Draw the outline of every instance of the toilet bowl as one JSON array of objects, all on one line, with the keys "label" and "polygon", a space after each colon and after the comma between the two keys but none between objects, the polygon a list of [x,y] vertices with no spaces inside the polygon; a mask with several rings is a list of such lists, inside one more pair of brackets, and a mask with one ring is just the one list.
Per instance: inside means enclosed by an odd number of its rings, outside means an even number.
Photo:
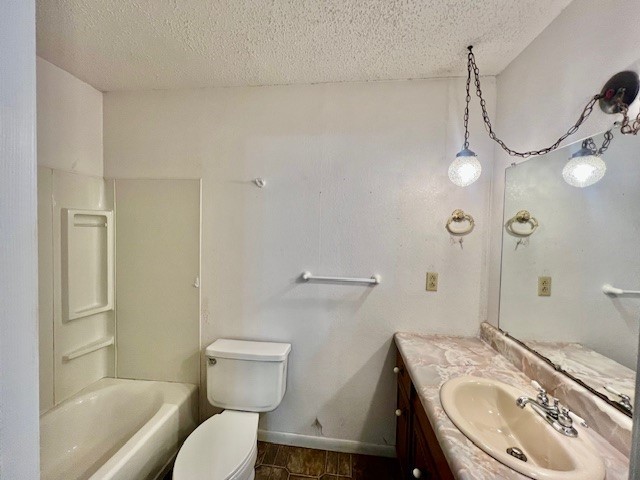
[{"label": "toilet bowl", "polygon": [[178,453],[173,470],[173,480],[253,480],[255,476],[254,468],[257,456],[257,435],[259,412],[275,410],[285,394],[288,357],[291,348],[291,344],[220,339],[206,348],[207,364],[207,398],[211,404],[227,410],[208,419],[189,435]]},{"label": "toilet bowl", "polygon": [[229,410],[210,418],[200,425],[187,439],[180,450],[174,466],[173,478],[177,480],[188,479],[194,480],[203,479],[250,480],[254,478],[254,467],[257,456],[257,437],[258,413],[248,412],[238,412]]}]

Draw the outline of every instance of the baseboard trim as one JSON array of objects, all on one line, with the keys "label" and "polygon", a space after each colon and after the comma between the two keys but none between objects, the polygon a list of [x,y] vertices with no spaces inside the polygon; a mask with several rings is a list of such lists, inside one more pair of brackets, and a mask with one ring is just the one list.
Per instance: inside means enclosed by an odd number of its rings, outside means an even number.
[{"label": "baseboard trim", "polygon": [[363,454],[395,458],[395,447],[390,445],[379,445],[350,440],[336,439],[332,438],[311,436],[282,432],[277,432],[262,430],[258,430],[258,440],[286,445],[349,453]]}]

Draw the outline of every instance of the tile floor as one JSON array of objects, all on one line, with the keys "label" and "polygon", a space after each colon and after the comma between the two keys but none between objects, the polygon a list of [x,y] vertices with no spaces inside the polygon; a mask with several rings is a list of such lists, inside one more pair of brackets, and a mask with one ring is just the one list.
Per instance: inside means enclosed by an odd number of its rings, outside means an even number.
[{"label": "tile floor", "polygon": [[307,480],[311,479],[328,480],[400,480],[399,465],[395,459],[362,455],[341,453],[280,445],[262,442],[258,442],[258,456],[256,464],[256,475],[255,480]]},{"label": "tile floor", "polygon": [[[263,442],[258,442],[258,451],[255,480],[350,480],[401,480],[399,466],[396,459],[363,455],[339,453],[328,451],[286,446]],[[162,480],[171,480],[173,472],[168,472]]]}]

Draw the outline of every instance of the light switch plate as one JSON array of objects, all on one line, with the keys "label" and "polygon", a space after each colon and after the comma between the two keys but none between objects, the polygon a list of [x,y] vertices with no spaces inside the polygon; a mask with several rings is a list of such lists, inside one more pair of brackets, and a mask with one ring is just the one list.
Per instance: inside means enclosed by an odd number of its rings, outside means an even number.
[{"label": "light switch plate", "polygon": [[437,291],[438,287],[438,273],[434,272],[427,272],[426,277],[426,291],[430,291],[434,292]]},{"label": "light switch plate", "polygon": [[551,284],[552,280],[550,276],[539,276],[538,279],[538,296],[551,296]]}]

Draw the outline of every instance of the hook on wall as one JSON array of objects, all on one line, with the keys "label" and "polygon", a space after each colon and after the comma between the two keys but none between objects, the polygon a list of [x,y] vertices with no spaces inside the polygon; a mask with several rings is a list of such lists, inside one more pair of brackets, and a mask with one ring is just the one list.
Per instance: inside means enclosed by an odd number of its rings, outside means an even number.
[{"label": "hook on wall", "polygon": [[262,188],[266,185],[266,184],[265,180],[259,177],[258,177],[254,179],[253,182],[257,187]]}]

